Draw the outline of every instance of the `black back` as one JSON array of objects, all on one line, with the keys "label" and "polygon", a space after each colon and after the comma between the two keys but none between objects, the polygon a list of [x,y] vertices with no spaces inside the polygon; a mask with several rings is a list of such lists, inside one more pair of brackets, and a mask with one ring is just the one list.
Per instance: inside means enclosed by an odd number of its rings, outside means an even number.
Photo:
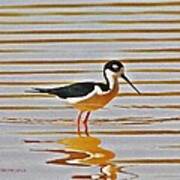
[{"label": "black back", "polygon": [[62,98],[75,97],[79,97],[84,96],[91,92],[92,90],[93,92],[94,86],[92,83],[76,83],[68,86],[52,89],[51,92],[52,94],[56,94],[58,96]]},{"label": "black back", "polygon": [[77,83],[67,86],[58,88],[50,89],[49,89],[48,93],[57,95],[58,96],[65,99],[67,98],[78,97],[86,96],[87,95],[93,91],[95,87],[95,85],[98,85],[102,90],[103,91],[107,91],[108,89],[107,85],[102,83],[85,82],[83,83]]}]

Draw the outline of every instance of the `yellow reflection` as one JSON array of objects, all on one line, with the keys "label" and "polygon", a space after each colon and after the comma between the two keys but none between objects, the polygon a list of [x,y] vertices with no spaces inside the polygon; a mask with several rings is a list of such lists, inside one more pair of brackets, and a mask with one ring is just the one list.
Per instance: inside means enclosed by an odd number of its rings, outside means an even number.
[{"label": "yellow reflection", "polygon": [[63,165],[70,165],[95,166],[93,165],[101,167],[100,168],[100,173],[98,174],[86,176],[78,175],[72,177],[75,178],[101,178],[105,179],[108,178],[112,180],[118,179],[117,178],[117,174],[119,170],[119,168],[113,163],[110,161],[116,156],[113,152],[102,147],[101,146],[101,140],[96,137],[89,137],[91,136],[84,137],[80,136],[78,137],[68,138],[61,140],[57,141],[58,144],[62,144],[65,145],[65,150],[64,148],[63,153],[68,154],[68,157],[61,159],[57,159],[49,161],[47,163]]}]

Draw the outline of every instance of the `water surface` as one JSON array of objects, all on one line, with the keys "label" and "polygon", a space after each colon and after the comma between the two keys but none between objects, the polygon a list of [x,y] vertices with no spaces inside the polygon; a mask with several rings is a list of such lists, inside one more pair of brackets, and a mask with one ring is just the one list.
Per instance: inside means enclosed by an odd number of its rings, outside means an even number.
[{"label": "water surface", "polygon": [[[107,179],[179,179],[179,165],[180,161],[179,146],[179,140],[180,78],[180,2],[167,0],[136,1],[132,0],[125,1],[111,0],[105,1],[91,0],[60,1],[54,0],[36,1],[32,0],[27,2],[21,0],[16,2],[6,1],[0,3],[0,121],[1,125],[0,176],[4,179],[35,179],[40,177],[44,179],[90,179],[94,178]],[[103,63],[113,59],[119,59],[125,64],[126,72],[132,81],[141,91],[143,95],[139,96],[121,79],[119,96],[103,109],[93,113],[90,123],[90,136],[86,137],[84,133],[80,138],[75,132],[75,123],[76,111],[69,105],[50,95],[26,93],[24,92],[32,87],[54,87],[66,85],[74,82],[90,80],[103,81],[102,72]]]}]

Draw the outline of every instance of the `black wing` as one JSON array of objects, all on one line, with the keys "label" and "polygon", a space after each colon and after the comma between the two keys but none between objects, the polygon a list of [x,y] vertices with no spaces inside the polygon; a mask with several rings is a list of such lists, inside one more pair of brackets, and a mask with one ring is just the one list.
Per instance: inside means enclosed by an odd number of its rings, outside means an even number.
[{"label": "black wing", "polygon": [[38,92],[45,93],[54,94],[60,97],[65,99],[71,97],[78,97],[85,96],[94,90],[95,84],[96,83],[90,82],[85,82],[83,83],[76,83],[68,86],[57,88],[49,89],[37,88],[33,89]]}]

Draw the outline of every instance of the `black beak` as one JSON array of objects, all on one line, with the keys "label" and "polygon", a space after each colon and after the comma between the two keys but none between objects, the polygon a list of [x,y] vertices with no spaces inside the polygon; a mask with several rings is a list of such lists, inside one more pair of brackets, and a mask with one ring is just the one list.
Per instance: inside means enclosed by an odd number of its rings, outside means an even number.
[{"label": "black beak", "polygon": [[125,75],[126,74],[122,74],[121,77],[130,84],[130,85],[140,96],[141,93],[140,92],[132,83]]}]

